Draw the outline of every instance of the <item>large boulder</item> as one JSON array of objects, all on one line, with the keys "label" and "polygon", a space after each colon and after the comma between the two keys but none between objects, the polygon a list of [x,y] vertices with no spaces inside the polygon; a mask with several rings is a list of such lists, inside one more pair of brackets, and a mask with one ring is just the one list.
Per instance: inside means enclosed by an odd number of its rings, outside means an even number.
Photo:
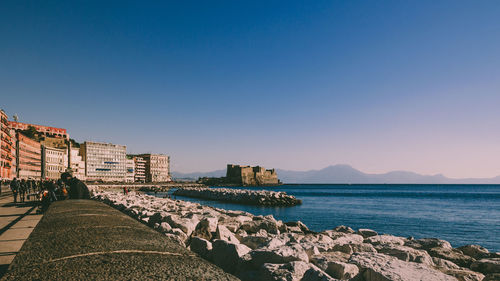
[{"label": "large boulder", "polygon": [[444,259],[451,261],[459,266],[468,268],[475,260],[475,259],[469,256],[465,255],[459,250],[451,248],[452,249],[437,247],[436,248],[432,248],[428,250],[428,252],[432,257],[436,257]]},{"label": "large boulder", "polygon": [[255,249],[263,247],[270,242],[273,238],[261,236],[251,235],[247,235],[249,236],[242,237],[240,240],[241,243],[247,246],[252,249]]},{"label": "large boulder", "polygon": [[335,251],[339,251],[347,254],[351,254],[357,252],[372,252],[376,253],[377,251],[371,244],[367,243],[362,243],[360,244],[346,244],[336,245],[332,248],[334,252]]},{"label": "large boulder", "polygon": [[410,247],[417,249],[422,249],[427,251],[431,249],[432,248],[437,248],[452,249],[452,248],[451,244],[447,241],[435,238],[421,238],[423,239],[411,240],[406,241],[404,245]]},{"label": "large boulder", "polygon": [[333,231],[338,232],[346,233],[348,234],[352,234],[356,232],[351,228],[347,226],[341,225],[336,227],[333,230]]},{"label": "large boulder", "polygon": [[254,268],[258,268],[265,263],[285,263],[293,261],[300,261],[309,262],[309,258],[305,250],[298,244],[294,244],[273,248],[265,248],[254,250],[249,253],[250,257],[250,262]]},{"label": "large boulder", "polygon": [[364,237],[364,238],[373,237],[371,236],[376,236],[379,234],[375,231],[370,229],[360,229],[357,231],[357,235],[358,234]]},{"label": "large boulder", "polygon": [[212,244],[212,260],[215,264],[219,266],[227,272],[234,273],[237,269],[240,257],[241,257],[251,251],[251,249],[244,245],[231,243],[224,240],[215,240]]},{"label": "large boulder", "polygon": [[438,269],[442,272],[448,275],[452,276],[456,278],[460,281],[481,281],[483,280],[485,276],[483,274],[476,272],[463,268],[459,269]]},{"label": "large boulder", "polygon": [[489,251],[485,248],[479,245],[466,245],[456,248],[459,250],[464,254],[469,256],[475,259],[479,259],[486,258],[489,256]]},{"label": "large boulder", "polygon": [[474,262],[472,264],[470,268],[475,271],[477,271],[485,274],[500,273],[500,258],[492,258],[488,259],[481,259]]},{"label": "large boulder", "polygon": [[303,278],[300,280],[303,281],[334,281],[336,280],[320,269],[312,265],[310,269],[305,272]]},{"label": "large boulder", "polygon": [[403,238],[394,236],[392,235],[382,234],[384,235],[378,235],[369,237],[364,240],[365,243],[369,243],[375,246],[380,245],[384,246],[385,245],[389,246],[396,245],[404,245],[405,241]]},{"label": "large boulder", "polygon": [[425,265],[411,262],[406,262],[383,254],[375,253],[354,253],[351,257],[349,262],[357,265],[361,270],[362,275],[366,281],[415,281],[430,280],[453,281],[457,281],[456,277],[449,276],[437,270],[430,268]]},{"label": "large boulder", "polygon": [[190,246],[189,246],[191,250],[192,251],[198,254],[202,257],[206,259],[210,260],[210,256],[212,249],[212,243],[205,239],[197,237],[192,237],[191,240]]},{"label": "large boulder", "polygon": [[233,233],[229,230],[223,225],[218,225],[217,228],[215,238],[220,240],[224,240],[229,242],[238,244],[240,242]]},{"label": "large boulder", "polygon": [[277,264],[267,263],[263,264],[259,271],[259,276],[258,280],[263,281],[273,281],[277,280],[284,281],[300,281],[304,275],[305,272],[311,268],[311,264],[301,261],[296,261],[283,264]]},{"label": "large boulder", "polygon": [[279,229],[277,221],[273,219],[265,219],[249,221],[246,221],[241,224],[240,229],[244,230],[248,233],[256,233],[263,228],[266,232],[274,234],[279,234]]},{"label": "large boulder", "polygon": [[383,254],[395,257],[401,260],[409,262],[413,262],[425,264],[433,267],[434,263],[431,256],[425,251],[416,249],[409,247],[397,245],[387,246],[379,248],[378,252]]},{"label": "large boulder", "polygon": [[198,222],[195,218],[181,218],[180,216],[176,215],[170,215],[165,217],[166,222],[172,227],[181,229],[185,234],[189,236],[194,230],[195,229]]},{"label": "large boulder", "polygon": [[331,259],[325,258],[321,259],[316,256],[311,259],[314,264],[319,268],[325,272],[332,277],[342,280],[348,280],[355,277],[359,273],[359,269],[356,265],[344,262],[339,261],[335,261]]}]

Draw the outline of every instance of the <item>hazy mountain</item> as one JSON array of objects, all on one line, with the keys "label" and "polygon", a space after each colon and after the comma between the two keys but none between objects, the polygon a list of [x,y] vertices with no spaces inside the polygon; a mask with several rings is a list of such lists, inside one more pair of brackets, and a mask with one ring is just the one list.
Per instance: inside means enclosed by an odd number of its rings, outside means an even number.
[{"label": "hazy mountain", "polygon": [[[440,174],[434,175],[423,175],[407,171],[396,171],[380,174],[372,174],[364,173],[348,165],[333,165],[320,170],[298,171],[294,171],[277,169],[278,176],[281,181],[285,183],[374,183],[381,184],[385,183],[389,184],[394,183],[421,184],[500,184],[500,176],[493,178],[478,178],[456,179],[448,178]],[[225,170],[217,170],[217,171],[202,173],[184,173],[172,172],[173,177],[179,179],[192,179],[196,180],[200,177],[220,177],[225,176]]]},{"label": "hazy mountain", "polygon": [[215,170],[217,171],[205,172],[196,172],[190,173],[172,172],[172,177],[175,179],[187,179],[196,180],[201,177],[222,177],[226,175],[226,170]]}]

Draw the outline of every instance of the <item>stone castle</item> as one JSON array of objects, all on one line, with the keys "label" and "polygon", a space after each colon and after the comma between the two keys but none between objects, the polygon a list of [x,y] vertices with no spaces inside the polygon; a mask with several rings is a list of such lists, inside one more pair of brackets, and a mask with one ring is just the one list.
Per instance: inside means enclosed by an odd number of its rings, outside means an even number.
[{"label": "stone castle", "polygon": [[230,183],[245,185],[253,186],[266,185],[276,185],[280,183],[277,176],[275,169],[266,169],[262,167],[258,166],[253,167],[249,166],[242,166],[238,165],[228,164],[226,174],[226,181]]}]

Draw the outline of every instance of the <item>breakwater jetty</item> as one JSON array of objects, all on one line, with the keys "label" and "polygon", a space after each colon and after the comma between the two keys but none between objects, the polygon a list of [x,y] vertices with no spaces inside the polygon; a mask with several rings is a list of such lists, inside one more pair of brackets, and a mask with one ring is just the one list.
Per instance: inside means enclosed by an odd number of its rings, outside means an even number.
[{"label": "breakwater jetty", "polygon": [[261,190],[247,190],[243,189],[221,188],[195,187],[184,187],[176,190],[173,194],[174,195],[198,198],[244,204],[270,206],[292,206],[299,205],[303,202],[293,196],[289,195],[284,192],[280,192]]},{"label": "breakwater jetty", "polygon": [[10,266],[9,270],[1,280],[164,280],[238,280],[237,278],[225,272],[218,267],[197,256],[169,238],[103,203],[92,200],[67,200],[53,203],[31,234]]},{"label": "breakwater jetty", "polygon": [[141,221],[194,252],[243,280],[328,280],[377,281],[419,281],[423,280],[484,281],[500,280],[500,253],[491,253],[486,249],[477,245],[470,245],[454,248],[446,241],[435,238],[417,239],[381,234],[369,229],[354,230],[345,226],[339,226],[319,233],[311,231],[301,222],[285,222],[275,219],[271,216],[255,216],[247,212],[226,210],[184,201],[133,193],[128,195],[107,191],[95,193],[95,199],[102,201]]}]

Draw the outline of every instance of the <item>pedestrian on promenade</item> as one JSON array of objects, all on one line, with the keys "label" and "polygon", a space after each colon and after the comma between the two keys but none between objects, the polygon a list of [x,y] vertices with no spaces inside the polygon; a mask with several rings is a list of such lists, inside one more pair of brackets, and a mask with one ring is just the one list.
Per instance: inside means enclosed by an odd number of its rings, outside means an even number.
[{"label": "pedestrian on promenade", "polygon": [[11,190],[13,194],[14,199],[14,203],[17,203],[17,196],[19,191],[20,185],[18,180],[16,179],[18,178],[15,178],[11,181],[10,186]]},{"label": "pedestrian on promenade", "polygon": [[61,178],[64,183],[69,186],[70,190],[69,191],[69,199],[90,199],[90,193],[88,187],[82,182],[77,178],[72,176],[69,172],[63,172],[65,173],[61,174]]},{"label": "pedestrian on promenade", "polygon": [[123,189],[124,195],[127,195],[128,194],[128,190],[126,186],[124,186]]},{"label": "pedestrian on promenade", "polygon": [[25,201],[25,197],[27,186],[26,180],[24,179],[22,179],[20,185],[19,192],[20,200],[18,200],[22,203],[26,202]]}]

